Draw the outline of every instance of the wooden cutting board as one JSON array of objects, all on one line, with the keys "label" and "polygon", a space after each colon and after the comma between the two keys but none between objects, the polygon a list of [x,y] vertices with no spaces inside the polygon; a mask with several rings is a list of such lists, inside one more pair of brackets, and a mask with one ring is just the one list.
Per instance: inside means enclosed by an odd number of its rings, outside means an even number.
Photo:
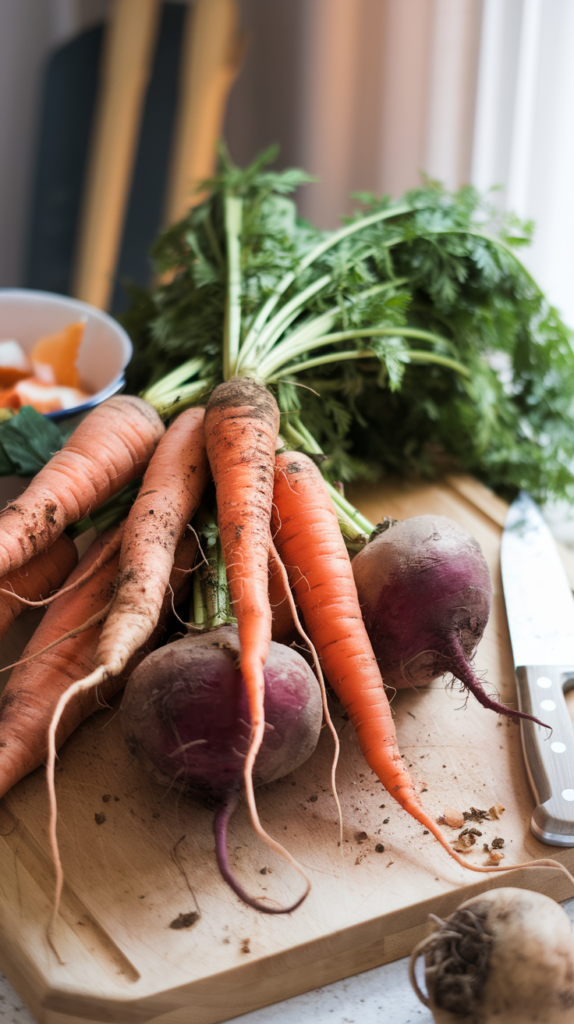
[{"label": "wooden cutting board", "polygon": [[[167,793],[146,779],[122,743],[117,707],[91,717],[63,748],[58,770],[59,837],[66,882],[55,939],[61,963],[49,948],[45,937],[55,883],[46,841],[47,805],[43,770],[33,773],[0,802],[1,967],[42,1024],[140,1023],[212,1024],[406,955],[424,934],[428,912],[446,915],[467,896],[495,885],[520,885],[563,899],[573,895],[565,876],[548,869],[532,869],[486,877],[464,871],[390,799],[364,762],[350,724],[337,715],[342,751],[338,782],[345,823],[343,845],[339,847],[335,806],[328,782],[333,743],[325,729],[315,755],[296,773],[257,792],[261,819],[305,867],[312,881],[311,895],[293,915],[270,917],[244,906],[220,879],[215,864],[211,814],[173,792]],[[502,836],[507,864],[552,855],[574,870],[574,850],[549,848],[537,842],[528,830],[532,802],[523,765],[518,727],[500,719],[440,680],[427,690],[398,692],[392,702],[400,745],[428,810],[438,817],[446,803],[462,810],[504,805],[503,818],[477,826],[482,833],[468,859],[484,864],[483,843]],[[479,540],[490,566],[494,589],[493,613],[475,661],[479,673],[512,706],[516,698],[499,569],[499,547],[505,504],[471,479],[459,476],[436,485],[402,483],[356,487],[350,496],[374,522],[384,514],[399,518],[433,512],[453,517]],[[301,881],[294,871],[254,840],[244,807],[231,822],[230,855],[236,873],[252,894],[285,902],[300,891]],[[198,917],[190,927],[175,927],[182,914]]]}]

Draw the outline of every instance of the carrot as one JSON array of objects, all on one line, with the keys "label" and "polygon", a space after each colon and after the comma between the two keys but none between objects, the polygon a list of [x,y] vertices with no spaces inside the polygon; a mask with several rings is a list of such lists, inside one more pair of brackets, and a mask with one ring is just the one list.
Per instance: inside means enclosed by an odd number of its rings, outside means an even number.
[{"label": "carrot", "polygon": [[[176,547],[186,535],[186,528],[201,499],[207,478],[207,463],[203,435],[204,409],[189,409],[175,421],[159,443],[146,472],[140,491],[125,523],[121,549],[119,553],[114,593],[108,598],[108,604],[100,606],[100,615],[107,620],[98,635],[97,645],[86,671],[74,674],[72,684],[59,693],[52,707],[48,733],[48,785],[50,797],[50,838],[57,874],[56,914],[62,880],[56,834],[57,812],[54,785],[55,756],[62,723],[67,720],[68,708],[84,700],[93,700],[96,689],[111,679],[112,690],[136,653],[149,639],[158,623],[172,572]],[[87,619],[80,625],[84,631],[94,617],[86,613]]]},{"label": "carrot", "polygon": [[55,864],[59,864],[56,836],[56,806],[53,774],[60,724],[68,706],[107,681],[122,674],[137,651],[147,642],[158,622],[174,562],[174,552],[201,499],[207,478],[207,463],[203,434],[204,409],[189,409],[175,421],[159,443],[147,470],[138,496],[125,523],[114,595],[101,614],[106,616],[89,671],[74,676],[74,681],[58,698],[54,706],[48,734],[48,782],[51,804],[50,833]]},{"label": "carrot", "polygon": [[241,652],[240,667],[246,686],[251,719],[251,740],[244,767],[245,790],[254,827],[264,840],[269,841],[260,824],[254,800],[252,775],[254,762],[264,734],[264,682],[263,667],[268,656],[272,629],[272,617],[268,593],[268,562],[271,542],[270,525],[275,453],[279,426],[279,411],[274,398],[265,387],[248,377],[233,379],[215,388],[206,407],[205,434],[207,453],[216,488],[219,530],[233,610],[237,620]]},{"label": "carrot", "polygon": [[[71,590],[76,589],[87,579],[91,576],[106,562],[119,551],[123,535],[124,522],[122,522],[119,529],[115,531],[109,531],[110,538],[100,552],[99,556],[94,560],[80,577],[74,576],[74,582],[67,582],[66,587],[61,587],[48,596],[43,597],[38,600],[32,600],[21,594],[15,594],[15,599],[28,607],[46,607],[64,594]],[[16,573],[24,573],[34,564],[36,559],[43,558],[44,554],[33,557],[27,565],[14,572]],[[73,563],[65,574],[61,575],[60,582],[64,581],[73,567]],[[64,538],[68,539],[65,533],[54,543],[53,548]],[[0,585],[0,594],[8,594],[10,590],[4,590]],[[4,577],[7,581],[10,576]],[[4,580],[0,580],[1,585]]]},{"label": "carrot", "polygon": [[[273,504],[273,524],[275,531],[275,544],[286,569],[310,638],[317,651],[327,678],[339,698],[353,725],[365,759],[391,796],[416,820],[433,835],[457,863],[472,870],[485,873],[516,869],[516,865],[482,867],[468,863],[451,847],[438,825],[423,808],[416,793],[412,779],[400,755],[393,719],[378,665],[364,625],[349,557],[341,534],[333,504],[321,474],[311,459],[301,453],[283,452],[277,455]],[[555,861],[541,860],[520,866],[557,866]]]},{"label": "carrot", "polygon": [[62,448],[34,478],[24,493],[0,514],[0,576],[24,564],[35,554],[46,548],[72,523],[81,519],[143,472],[164,430],[163,424],[154,409],[141,399],[130,396],[113,397],[95,409],[83,420]]},{"label": "carrot", "polygon": [[[92,545],[70,577],[70,583],[77,583],[108,550],[110,558],[76,589],[58,598],[50,607],[26,648],[23,656],[38,654],[34,659],[15,668],[0,700],[0,798],[17,782],[46,759],[48,729],[59,698],[73,682],[92,671],[102,626],[95,624],[89,629],[66,639],[48,651],[43,649],[67,632],[79,627],[88,619],[103,613],[113,594],[120,552],[114,554],[110,541],[115,533],[121,530],[121,525],[110,529]],[[67,706],[58,727],[56,741],[58,748],[85,718],[103,706],[124,684],[128,675],[160,639],[171,604],[171,593],[164,602],[158,627],[146,645],[137,651],[124,674],[110,679],[97,689],[80,693]],[[198,543],[190,533],[179,544],[171,580],[175,602],[181,600],[190,584],[189,575],[184,570],[192,563]]]},{"label": "carrot", "polygon": [[23,609],[25,603],[42,604],[42,599],[48,599],[50,594],[61,585],[75,567],[77,560],[77,550],[73,542],[66,534],[62,534],[48,549],[33,557],[25,567],[20,567],[4,576],[0,581],[0,637],[4,636],[13,622]]},{"label": "carrot", "polygon": [[204,408],[191,408],[180,415],[169,428],[157,447],[145,474],[139,494],[131,509],[126,522],[120,557],[116,594],[102,631],[97,658],[105,675],[115,675],[123,670],[133,653],[147,640],[157,623],[173,564],[175,548],[196,511],[204,492],[208,477],[208,468],[203,430]]}]

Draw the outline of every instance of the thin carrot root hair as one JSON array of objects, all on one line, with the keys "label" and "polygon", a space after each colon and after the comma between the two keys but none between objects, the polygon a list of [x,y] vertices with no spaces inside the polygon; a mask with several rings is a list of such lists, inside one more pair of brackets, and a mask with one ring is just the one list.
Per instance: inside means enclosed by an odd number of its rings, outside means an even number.
[{"label": "thin carrot root hair", "polygon": [[517,864],[493,865],[475,865],[465,860],[451,845],[439,826],[427,813],[417,801],[413,807],[418,811],[416,815],[411,807],[402,805],[405,810],[418,820],[437,840],[440,844],[460,866],[472,871],[486,874],[504,872],[533,867],[549,867],[562,870],[574,886],[574,878],[567,868],[559,862],[552,859],[543,858]]},{"label": "thin carrot root hair", "polygon": [[29,607],[42,607],[47,606],[60,597],[69,592],[80,587],[117,553],[120,548],[124,531],[125,521],[118,525],[117,531],[104,548],[101,553],[86,572],[72,583],[61,588],[45,599],[34,601],[24,598],[14,592],[0,588],[0,594],[7,594],[16,598],[23,604]]},{"label": "thin carrot root hair", "polygon": [[272,540],[270,548],[271,559],[280,575],[284,586],[287,599],[297,631],[304,641],[311,654],[321,690],[323,709],[326,723],[333,738],[334,746],[334,751],[330,777],[331,787],[337,810],[339,825],[339,842],[341,846],[343,839],[343,816],[336,781],[336,771],[340,754],[340,741],[329,711],[327,695],[323,674],[316,650],[313,644],[302,626],[289,582],[287,572]]},{"label": "thin carrot root hair", "polygon": [[[250,745],[246,755],[243,774],[246,798],[253,829],[262,841],[271,849],[286,860],[302,877],[305,882],[305,891],[295,904],[287,908],[283,908],[277,912],[289,912],[299,906],[307,896],[311,888],[311,882],[302,866],[285,847],[265,830],[260,820],[254,794],[253,777],[253,771],[254,763],[262,741],[265,727],[264,719],[252,731]],[[261,669],[261,674],[264,688],[263,672]]]},{"label": "thin carrot root hair", "polygon": [[47,930],[47,937],[52,949],[56,952],[53,940],[54,930],[59,911],[64,880],[64,876],[57,837],[57,820],[58,814],[55,788],[56,736],[58,726],[65,708],[71,699],[80,693],[104,683],[108,675],[104,666],[99,666],[89,676],[75,682],[60,696],[51,721],[48,733],[48,749],[46,769],[49,809],[49,815],[48,838],[56,876],[53,908]]}]

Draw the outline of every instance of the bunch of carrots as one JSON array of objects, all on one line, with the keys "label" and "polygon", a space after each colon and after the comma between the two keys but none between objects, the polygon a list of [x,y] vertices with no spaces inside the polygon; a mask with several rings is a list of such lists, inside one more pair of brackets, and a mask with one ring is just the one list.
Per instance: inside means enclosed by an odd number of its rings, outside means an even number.
[{"label": "bunch of carrots", "polygon": [[[322,451],[296,411],[280,410],[271,385],[283,403],[294,398],[297,372],[316,365],[333,365],[339,360],[382,364],[391,357],[380,340],[397,333],[397,325],[355,327],[333,332],[343,315],[354,323],[363,308],[386,311],[388,283],[370,284],[357,296],[326,299],[323,311],[306,311],[307,299],[334,285],[333,272],[308,276],[331,252],[367,230],[370,247],[384,222],[405,213],[403,208],[382,209],[317,243],[276,285],[244,325],[250,290],[242,280],[241,250],[243,202],[240,192],[228,191],[221,211],[227,248],[217,256],[225,271],[227,297],[220,356],[206,368],[202,359],[192,359],[146,390],[145,397],[116,396],[91,412],[20,497],[0,514],[0,629],[7,627],[23,605],[37,603],[51,605],[10,679],[0,703],[0,795],[47,758],[51,811],[50,840],[57,871],[56,908],[63,880],[57,845],[54,770],[56,751],[79,722],[120,689],[133,667],[160,640],[170,609],[190,592],[196,567],[203,559],[192,524],[211,479],[215,489],[217,530],[223,558],[231,612],[239,633],[241,667],[251,715],[251,740],[244,767],[244,788],[254,828],[264,840],[293,862],[287,851],[264,831],[257,814],[252,772],[264,731],[264,669],[275,624],[268,588],[277,589],[297,628],[311,647],[320,683],[323,671],[353,723],[365,758],[391,796],[429,832],[459,864],[480,872],[507,870],[512,866],[480,867],[467,863],[449,844],[435,820],[423,808],[401,754],[381,674],[363,623],[348,552],[365,542],[373,527],[324,478],[315,463]],[[144,476],[126,519],[104,532],[76,567],[75,547],[64,532]],[[404,352],[401,357],[436,363],[456,374],[467,372],[455,359],[431,349]],[[402,335],[436,345],[442,340],[421,329],[401,328]]]},{"label": "bunch of carrots", "polygon": [[[241,650],[240,667],[248,694],[251,717],[251,740],[244,770],[245,792],[255,830],[293,863],[288,851],[266,834],[259,821],[253,791],[253,767],[264,731],[263,674],[272,634],[273,618],[269,594],[269,568],[279,577],[296,622],[301,611],[320,677],[323,671],[349,715],[368,763],[393,798],[440,842],[456,862],[479,872],[502,869],[469,865],[448,843],[434,819],[423,808],[399,751],[395,730],[380,671],[363,624],[349,557],[328,489],[313,461],[304,454],[280,450],[278,408],[268,388],[249,377],[231,379],[215,388],[205,408],[191,408],[180,414],[166,430],[154,409],[140,398],[116,397],[91,412],[23,494],[2,513],[0,539],[4,628],[24,603],[49,603],[50,591],[64,583],[12,675],[0,703],[0,794],[47,758],[51,811],[50,839],[57,872],[56,908],[64,881],[56,842],[55,751],[79,723],[121,688],[131,670],[159,638],[169,608],[185,594],[198,549],[195,534],[188,529],[212,475],[216,490],[218,529]],[[75,549],[63,531],[144,471],[141,489],[125,521],[103,534],[74,569]]]}]

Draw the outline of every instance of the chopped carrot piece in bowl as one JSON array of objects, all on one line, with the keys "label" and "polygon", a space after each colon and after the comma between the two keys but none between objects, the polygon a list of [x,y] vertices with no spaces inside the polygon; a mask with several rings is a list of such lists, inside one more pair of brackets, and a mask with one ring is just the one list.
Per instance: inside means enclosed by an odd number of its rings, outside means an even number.
[{"label": "chopped carrot piece in bowl", "polygon": [[0,393],[0,408],[10,408],[17,410],[27,405],[31,405],[39,412],[43,414],[71,409],[83,404],[90,396],[78,388],[47,384],[30,377],[15,383],[12,387]]},{"label": "chopped carrot piece in bowl", "polygon": [[79,389],[80,381],[77,366],[77,361],[80,347],[85,328],[85,321],[80,321],[69,325],[60,331],[39,339],[32,349],[30,356],[32,363],[47,364],[52,367],[56,384]]}]

